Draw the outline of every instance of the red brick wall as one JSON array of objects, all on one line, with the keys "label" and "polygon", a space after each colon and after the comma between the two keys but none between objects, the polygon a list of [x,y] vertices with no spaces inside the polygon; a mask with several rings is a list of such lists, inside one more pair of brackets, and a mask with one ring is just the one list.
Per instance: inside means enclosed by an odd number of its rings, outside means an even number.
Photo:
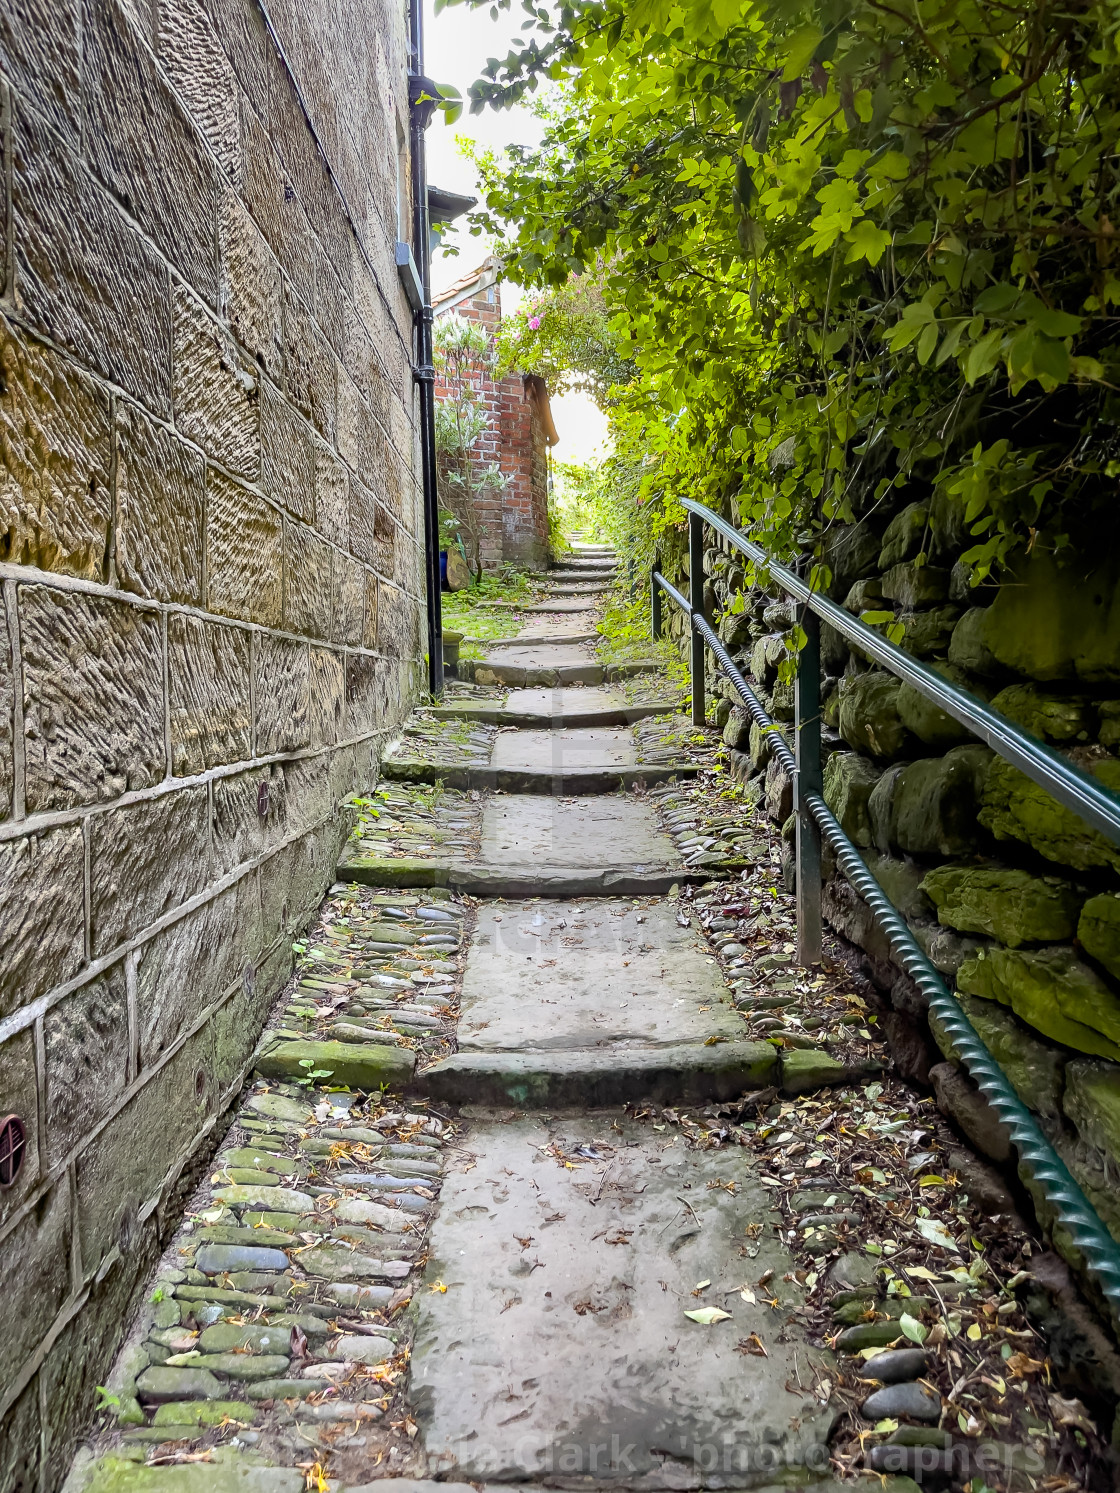
[{"label": "red brick wall", "polygon": [[[543,570],[548,565],[547,444],[538,402],[542,381],[515,372],[496,380],[481,365],[473,371],[471,382],[490,421],[490,431],[479,440],[476,449],[480,461],[495,462],[509,480],[505,492],[477,500],[476,509],[482,528],[481,561],[488,570],[506,562]],[[492,284],[440,314],[455,314],[484,328],[493,338],[501,322],[499,288]],[[436,399],[448,398],[450,390],[437,375]]]}]

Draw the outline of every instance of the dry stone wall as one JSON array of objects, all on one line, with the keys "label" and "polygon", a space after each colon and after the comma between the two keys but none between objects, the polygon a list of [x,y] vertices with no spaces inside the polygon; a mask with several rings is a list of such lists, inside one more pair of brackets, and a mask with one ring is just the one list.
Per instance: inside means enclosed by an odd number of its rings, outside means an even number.
[{"label": "dry stone wall", "polygon": [[[877,667],[826,626],[822,635],[825,797],[886,893],[905,916],[935,965],[958,991],[968,1015],[1119,1241],[1120,1209],[1114,1187],[1120,1146],[1120,851],[907,685]],[[1120,567],[1082,550],[1060,563],[1044,550],[1021,558],[999,586],[973,588],[959,557],[969,542],[952,516],[915,503],[834,531],[829,537],[830,595],[854,614],[903,623],[902,647],[986,701],[1114,790],[1120,785]],[[975,1144],[999,1162],[1010,1156],[1007,1135],[962,1071],[947,1035],[930,1024],[922,994],[896,967],[868,909],[826,858],[825,911],[831,926],[862,950],[864,967],[890,1001],[884,1019],[899,1067],[929,1088]],[[792,609],[754,590],[737,611],[745,575],[734,552],[713,546],[705,555],[705,596],[723,637],[778,722],[793,722],[793,689],[783,674]],[[792,882],[792,787],[724,681],[709,679],[733,769],[765,812],[786,828],[787,874]]]},{"label": "dry stone wall", "polygon": [[375,777],[379,741],[402,715],[419,682],[422,566],[409,312],[396,278],[393,249],[408,171],[405,10],[399,0],[341,3],[261,0],[0,0],[0,644],[0,1116],[19,1115],[27,1134],[21,1169],[0,1195],[0,1491],[58,1488],[71,1454],[70,1434],[111,1361],[132,1300],[210,1149],[220,1115],[240,1085],[270,1002],[289,975],[292,936],[330,881],[344,828],[338,803]]}]

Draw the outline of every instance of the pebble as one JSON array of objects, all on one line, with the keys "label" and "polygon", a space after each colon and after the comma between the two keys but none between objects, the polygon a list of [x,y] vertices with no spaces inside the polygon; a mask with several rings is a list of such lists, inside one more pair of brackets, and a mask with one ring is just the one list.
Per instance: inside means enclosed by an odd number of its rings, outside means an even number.
[{"label": "pebble", "polygon": [[923,1348],[895,1350],[876,1355],[865,1363],[861,1378],[879,1380],[885,1386],[919,1378],[928,1370],[929,1356]]},{"label": "pebble", "polygon": [[250,1423],[256,1418],[257,1410],[241,1401],[215,1400],[169,1402],[158,1406],[152,1423],[156,1426],[176,1426],[195,1425],[199,1426],[220,1425],[227,1417],[231,1420],[243,1423]]},{"label": "pebble", "polygon": [[332,1282],[326,1292],[327,1298],[350,1310],[378,1310],[389,1306],[396,1294],[396,1288],[388,1286],[368,1285],[340,1282]]},{"label": "pebble", "polygon": [[246,1326],[221,1322],[208,1327],[202,1332],[197,1344],[198,1348],[205,1353],[227,1353],[240,1348],[258,1353],[288,1356],[290,1352],[290,1329],[275,1325],[263,1326]]},{"label": "pebble", "polygon": [[159,1404],[179,1400],[220,1400],[226,1392],[214,1374],[201,1367],[167,1367],[153,1365],[143,1371],[136,1381],[137,1398],[144,1404]]},{"label": "pebble", "polygon": [[353,1335],[342,1336],[330,1351],[331,1361],[355,1362],[365,1365],[377,1365],[390,1359],[396,1351],[396,1345],[392,1340],[379,1336]]},{"label": "pebble", "polygon": [[271,1378],[248,1383],[245,1390],[247,1397],[251,1400],[282,1399],[301,1399],[324,1391],[329,1387],[328,1380],[278,1378]]},{"label": "pebble", "polygon": [[206,1243],[199,1252],[196,1261],[197,1268],[209,1276],[238,1271],[286,1271],[289,1266],[288,1257],[282,1250],[268,1247],[255,1247],[236,1244]]},{"label": "pebble", "polygon": [[246,1245],[254,1249],[265,1247],[280,1249],[297,1243],[297,1235],[276,1230],[262,1229],[244,1229],[231,1225],[211,1225],[198,1230],[196,1235],[201,1241],[215,1244],[238,1245]]},{"label": "pebble", "polygon": [[257,1113],[268,1117],[306,1125],[312,1121],[311,1105],[306,1101],[297,1101],[274,1093],[252,1094],[246,1102],[248,1108]]},{"label": "pebble", "polygon": [[851,1326],[842,1331],[836,1341],[836,1347],[845,1352],[854,1352],[867,1347],[887,1346],[900,1336],[900,1330],[896,1321],[863,1323]]},{"label": "pebble", "polygon": [[295,1412],[297,1420],[323,1423],[331,1423],[367,1421],[380,1419],[383,1414],[381,1408],[362,1402],[334,1400],[315,1405],[300,1405]]},{"label": "pebble", "polygon": [[328,1280],[381,1279],[397,1280],[406,1278],[411,1268],[407,1262],[399,1261],[384,1262],[362,1254],[344,1245],[324,1243],[312,1247],[301,1254],[300,1263],[307,1274]]},{"label": "pebble", "polygon": [[313,1200],[307,1193],[279,1186],[268,1186],[236,1184],[217,1188],[214,1195],[216,1200],[234,1209],[257,1206],[273,1212],[285,1211],[300,1214],[313,1211]]},{"label": "pebble", "polygon": [[904,1415],[912,1419],[935,1423],[941,1418],[941,1397],[917,1382],[894,1383],[873,1393],[861,1405],[861,1414],[871,1420]]},{"label": "pebble", "polygon": [[289,1356],[276,1353],[257,1355],[228,1352],[224,1353],[203,1354],[196,1362],[198,1368],[227,1378],[248,1380],[279,1377],[288,1370]]}]

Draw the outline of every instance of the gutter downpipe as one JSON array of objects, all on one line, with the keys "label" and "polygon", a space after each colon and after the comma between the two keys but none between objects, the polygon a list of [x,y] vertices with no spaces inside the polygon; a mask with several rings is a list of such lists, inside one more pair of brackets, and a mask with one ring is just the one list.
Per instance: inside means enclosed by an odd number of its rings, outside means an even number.
[{"label": "gutter downpipe", "polygon": [[438,502],[436,476],[434,369],[433,362],[433,313],[431,304],[425,134],[434,106],[428,100],[436,90],[423,73],[423,27],[422,0],[409,0],[409,90],[411,183],[413,206],[413,254],[422,290],[422,306],[413,314],[416,333],[416,364],[413,375],[420,392],[420,431],[424,526],[428,641],[428,692],[434,699],[442,694],[444,684]]}]

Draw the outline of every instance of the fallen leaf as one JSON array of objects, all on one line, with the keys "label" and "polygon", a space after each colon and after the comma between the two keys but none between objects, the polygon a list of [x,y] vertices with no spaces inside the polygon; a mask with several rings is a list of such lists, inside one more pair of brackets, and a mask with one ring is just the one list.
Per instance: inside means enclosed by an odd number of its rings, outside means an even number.
[{"label": "fallen leaf", "polygon": [[748,1338],[741,1340],[737,1345],[736,1351],[744,1355],[768,1357],[768,1353],[757,1333],[752,1333]]},{"label": "fallen leaf", "polygon": [[694,1297],[698,1295],[711,1285],[710,1279],[706,1279],[696,1284],[691,1293]]},{"label": "fallen leaf", "polygon": [[967,1338],[972,1341],[979,1341],[982,1336],[982,1330],[979,1324],[974,1322],[968,1328],[966,1334]]},{"label": "fallen leaf", "polygon": [[928,1242],[959,1253],[959,1249],[955,1240],[948,1232],[945,1226],[935,1219],[919,1219],[915,1220],[917,1229]]},{"label": "fallen leaf", "polygon": [[905,1266],[907,1274],[915,1278],[928,1281],[936,1281],[941,1277],[935,1272],[931,1271],[923,1266]]},{"label": "fallen leaf", "polygon": [[1019,1378],[1041,1371],[1045,1366],[1044,1361],[1033,1359],[1020,1351],[1011,1354],[1006,1360],[1005,1367],[1013,1378]]},{"label": "fallen leaf", "polygon": [[684,1316],[702,1325],[712,1325],[720,1321],[730,1319],[732,1314],[717,1307],[712,1306],[684,1312]]},{"label": "fallen leaf", "polygon": [[743,1286],[740,1292],[741,1299],[750,1304],[756,1304],[756,1297],[753,1291],[747,1286]]},{"label": "fallen leaf", "polygon": [[925,1342],[927,1335],[927,1330],[919,1321],[909,1314],[903,1313],[899,1319],[899,1326],[901,1331],[907,1338],[920,1346]]}]

